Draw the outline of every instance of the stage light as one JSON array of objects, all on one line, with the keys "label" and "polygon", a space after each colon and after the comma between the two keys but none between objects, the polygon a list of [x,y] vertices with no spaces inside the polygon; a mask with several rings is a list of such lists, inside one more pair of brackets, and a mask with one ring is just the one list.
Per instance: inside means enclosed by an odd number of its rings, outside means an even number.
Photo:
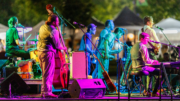
[{"label": "stage light", "polygon": [[75,33],[78,33],[79,31],[79,29],[75,29]]},{"label": "stage light", "polygon": [[134,39],[134,34],[132,33],[128,33],[128,37],[130,40]]}]

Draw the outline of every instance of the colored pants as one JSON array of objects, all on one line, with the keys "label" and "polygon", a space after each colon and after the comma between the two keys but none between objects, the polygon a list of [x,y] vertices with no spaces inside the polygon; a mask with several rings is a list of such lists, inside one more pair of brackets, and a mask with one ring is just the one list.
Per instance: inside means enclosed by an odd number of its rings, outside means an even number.
[{"label": "colored pants", "polygon": [[[158,76],[158,79],[156,81],[153,93],[154,94],[158,91],[156,90],[160,88],[159,80],[159,72],[160,70],[156,68],[152,67],[151,67],[146,66],[142,68],[142,71],[144,75],[150,75],[154,76],[154,75]],[[164,78],[164,73],[163,72],[161,73],[162,77],[160,76],[162,78]],[[149,89],[148,89],[149,91],[151,90]],[[161,82],[163,81],[162,79]]]},{"label": "colored pants", "polygon": [[13,50],[8,50],[5,52],[13,55],[17,57],[21,57],[25,59],[30,59],[30,55],[28,51],[23,50],[19,49],[11,49]]},{"label": "colored pants", "polygon": [[[97,56],[100,61],[102,64],[106,72],[109,73],[109,59],[106,59],[102,58],[102,56],[98,53],[97,52]],[[104,79],[102,78],[104,78],[102,73],[104,72],[99,62],[98,62],[96,66],[97,69],[98,67],[98,78]],[[103,55],[104,53],[100,51]]]},{"label": "colored pants", "polygon": [[40,61],[40,66],[42,70],[42,79],[41,94],[44,95],[48,95],[52,93],[52,86],[54,74],[55,68],[55,53],[50,51],[42,51],[44,52],[39,51],[38,53],[39,63]]},{"label": "colored pants", "polygon": [[[149,85],[151,89],[154,89],[156,87],[154,86],[156,81],[155,82],[155,78],[148,76],[142,76],[143,84],[143,86],[144,84],[147,90],[149,87]],[[154,50],[150,48],[148,48],[148,51],[150,59],[157,60],[157,59],[154,53]]]},{"label": "colored pants", "polygon": [[90,54],[87,54],[88,62],[88,75],[90,75],[91,71],[91,61]]},{"label": "colored pants", "polygon": [[[11,54],[14,56],[19,57],[21,57],[25,59],[30,59],[30,55],[28,51],[17,49],[10,49],[12,50],[7,50],[6,53]],[[10,65],[8,64],[12,62],[13,61],[7,60],[0,68],[1,71],[3,67],[7,65]]]}]

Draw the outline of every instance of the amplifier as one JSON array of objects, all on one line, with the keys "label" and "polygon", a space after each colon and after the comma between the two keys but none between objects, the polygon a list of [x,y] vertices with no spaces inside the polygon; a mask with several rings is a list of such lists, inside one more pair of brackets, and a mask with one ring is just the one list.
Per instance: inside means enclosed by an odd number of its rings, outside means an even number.
[{"label": "amplifier", "polygon": [[72,98],[100,98],[104,96],[105,95],[106,87],[103,81],[101,80],[103,79],[77,79],[76,81],[75,79],[68,89],[69,93],[70,94]]}]

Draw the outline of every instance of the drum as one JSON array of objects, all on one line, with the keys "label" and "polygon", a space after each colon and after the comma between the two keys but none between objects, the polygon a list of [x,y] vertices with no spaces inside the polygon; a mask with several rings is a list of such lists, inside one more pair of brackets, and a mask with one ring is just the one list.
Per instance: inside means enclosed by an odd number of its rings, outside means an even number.
[{"label": "drum", "polygon": [[23,79],[33,79],[34,77],[33,72],[17,72],[18,75]]},{"label": "drum", "polygon": [[37,62],[39,62],[38,54],[38,50],[35,48],[31,48],[33,49],[29,49],[30,55],[30,59],[33,59]]},{"label": "drum", "polygon": [[19,67],[17,71],[20,72],[32,72],[32,61],[28,61],[27,64],[26,64],[21,67]]}]

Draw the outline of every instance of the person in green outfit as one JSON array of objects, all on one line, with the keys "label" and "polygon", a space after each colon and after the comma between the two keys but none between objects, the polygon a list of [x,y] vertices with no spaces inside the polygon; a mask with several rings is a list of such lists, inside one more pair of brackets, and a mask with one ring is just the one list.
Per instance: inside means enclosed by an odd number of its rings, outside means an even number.
[{"label": "person in green outfit", "polygon": [[[18,21],[17,17],[14,16],[12,17],[8,20],[8,24],[9,28],[6,32],[6,55],[9,54],[16,57],[21,57],[25,59],[30,59],[30,55],[28,51],[23,50],[19,48],[20,46],[21,45],[27,43],[22,41],[22,43],[19,39],[18,30],[17,32],[16,26],[18,25]],[[8,60],[0,67],[0,71],[2,68],[3,67],[7,65],[12,61]]]}]

